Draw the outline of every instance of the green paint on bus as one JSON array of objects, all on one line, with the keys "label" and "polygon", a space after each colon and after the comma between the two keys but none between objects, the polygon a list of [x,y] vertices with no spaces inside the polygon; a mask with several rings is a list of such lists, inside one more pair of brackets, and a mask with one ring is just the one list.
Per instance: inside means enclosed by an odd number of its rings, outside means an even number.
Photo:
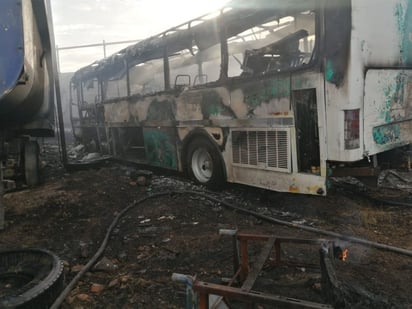
[{"label": "green paint on bus", "polygon": [[144,135],[146,155],[149,164],[156,166],[169,168],[173,169],[177,169],[177,159],[176,148],[171,137],[159,130],[155,129],[148,129],[144,131]]}]

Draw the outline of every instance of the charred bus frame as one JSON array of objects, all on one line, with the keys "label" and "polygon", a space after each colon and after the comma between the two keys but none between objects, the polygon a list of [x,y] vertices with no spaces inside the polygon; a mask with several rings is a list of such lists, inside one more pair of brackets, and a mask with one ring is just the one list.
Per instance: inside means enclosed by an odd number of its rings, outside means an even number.
[{"label": "charred bus frame", "polygon": [[[408,145],[412,142],[411,126],[412,112],[412,41],[412,1],[401,0],[356,2],[352,1],[276,1],[260,0],[250,4],[246,1],[231,1],[218,12],[202,16],[133,45],[77,71],[71,81],[71,117],[75,135],[82,143],[95,145],[98,150],[127,160],[188,172],[197,182],[216,187],[223,181],[245,184],[279,191],[325,195],[328,187],[327,177],[340,165],[358,167],[345,170],[351,173],[375,174],[382,153]],[[370,12],[372,8],[376,17],[372,26]],[[385,18],[388,24],[378,23],[379,18]],[[367,170],[357,168],[365,163]]]}]

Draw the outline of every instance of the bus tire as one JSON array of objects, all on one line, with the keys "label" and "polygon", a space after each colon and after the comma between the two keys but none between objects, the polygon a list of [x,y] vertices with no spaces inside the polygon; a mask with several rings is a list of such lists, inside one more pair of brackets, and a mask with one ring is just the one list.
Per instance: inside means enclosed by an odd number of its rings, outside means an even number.
[{"label": "bus tire", "polygon": [[26,309],[33,308],[46,309],[50,307],[63,290],[64,286],[64,280],[63,263],[57,256],[47,250],[37,249],[23,249],[19,250],[14,250],[0,251],[0,308],[13,308]]},{"label": "bus tire", "polygon": [[218,151],[211,141],[205,138],[195,138],[189,145],[187,154],[187,166],[189,175],[196,183],[204,185],[212,189],[217,189],[225,182],[222,161]]},{"label": "bus tire", "polygon": [[24,144],[24,171],[26,183],[30,188],[39,184],[39,146],[37,142],[28,140]]}]

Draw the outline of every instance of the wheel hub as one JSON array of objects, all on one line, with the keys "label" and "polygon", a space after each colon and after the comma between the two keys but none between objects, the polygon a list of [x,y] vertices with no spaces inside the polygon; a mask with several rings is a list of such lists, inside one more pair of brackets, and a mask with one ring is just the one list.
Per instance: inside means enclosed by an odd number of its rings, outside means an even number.
[{"label": "wheel hub", "polygon": [[194,151],[192,158],[192,170],[197,180],[202,183],[207,183],[205,182],[209,181],[212,176],[213,172],[213,168],[212,159],[209,153],[206,149],[198,149]]}]

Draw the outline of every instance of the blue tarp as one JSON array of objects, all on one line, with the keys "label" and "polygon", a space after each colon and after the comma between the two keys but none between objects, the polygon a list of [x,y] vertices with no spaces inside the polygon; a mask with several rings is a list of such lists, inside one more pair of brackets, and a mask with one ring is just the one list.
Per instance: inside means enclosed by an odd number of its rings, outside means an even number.
[{"label": "blue tarp", "polygon": [[21,0],[1,0],[0,3],[0,99],[7,93],[14,88],[19,78],[22,71],[24,60],[24,43]]}]

